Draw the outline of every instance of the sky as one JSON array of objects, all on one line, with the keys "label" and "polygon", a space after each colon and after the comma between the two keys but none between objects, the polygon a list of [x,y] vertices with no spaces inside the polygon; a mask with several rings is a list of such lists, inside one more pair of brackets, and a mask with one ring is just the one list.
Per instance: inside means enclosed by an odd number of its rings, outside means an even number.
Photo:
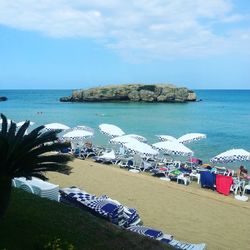
[{"label": "sky", "polygon": [[194,89],[250,89],[250,0],[150,0],[76,0],[72,1],[64,0],[0,0],[0,89],[75,89],[92,87],[109,84],[136,83],[169,83]]}]

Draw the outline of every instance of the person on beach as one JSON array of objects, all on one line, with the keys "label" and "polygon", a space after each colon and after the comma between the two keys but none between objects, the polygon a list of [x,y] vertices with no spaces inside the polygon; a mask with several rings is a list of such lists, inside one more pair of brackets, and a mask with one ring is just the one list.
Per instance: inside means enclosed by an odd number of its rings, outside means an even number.
[{"label": "person on beach", "polygon": [[192,172],[191,167],[190,167],[186,164],[182,163],[178,169],[179,170],[183,173],[191,173]]},{"label": "person on beach", "polygon": [[237,177],[240,179],[247,179],[248,177],[248,171],[242,164],[237,171]]},{"label": "person on beach", "polygon": [[86,152],[93,152],[93,146],[92,142],[88,141],[87,142],[86,141],[84,145],[85,151]]}]

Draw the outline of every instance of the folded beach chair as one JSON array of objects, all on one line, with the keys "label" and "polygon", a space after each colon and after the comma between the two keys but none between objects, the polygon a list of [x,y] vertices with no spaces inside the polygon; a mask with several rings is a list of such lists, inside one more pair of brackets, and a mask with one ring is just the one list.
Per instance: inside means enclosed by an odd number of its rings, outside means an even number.
[{"label": "folded beach chair", "polygon": [[32,186],[28,185],[30,184],[24,183],[20,185],[19,188],[24,190],[25,191],[30,193],[35,194],[34,190],[33,190]]},{"label": "folded beach chair", "polygon": [[[128,228],[127,229],[131,231],[139,234],[142,235],[155,239],[157,239],[163,235],[163,233],[161,231],[151,228],[143,226],[132,226]],[[168,235],[169,241],[173,239],[173,236],[172,235]]]},{"label": "folded beach chair", "polygon": [[[128,208],[128,207],[123,205],[123,219],[125,220],[125,224],[124,222],[123,227],[127,228],[128,227],[138,225],[141,221],[141,220],[137,211],[135,208]],[[118,205],[122,205],[122,204],[115,200],[109,198],[107,199],[117,204]]]},{"label": "folded beach chair", "polygon": [[59,185],[56,185],[39,179],[34,177],[33,176],[31,180],[26,180],[26,178],[21,177],[19,178],[14,178],[14,180],[16,187],[18,187],[35,194],[41,197],[50,199],[58,201],[59,199]]},{"label": "folded beach chair", "polygon": [[172,240],[168,243],[168,244],[172,246],[177,249],[190,250],[204,250],[206,249],[206,245],[205,243],[197,244],[188,243],[182,242],[174,239]]},{"label": "folded beach chair", "polygon": [[140,218],[137,212],[134,208],[129,208],[121,204],[117,201],[110,199],[108,196],[104,195],[97,197],[94,195],[88,193],[77,188],[68,188],[66,189],[60,189],[61,195],[60,201],[85,209],[86,209],[94,214],[105,218],[114,224],[118,225],[125,228],[132,225],[138,225],[140,222]]},{"label": "folded beach chair", "polygon": [[92,209],[100,215],[107,218],[111,223],[121,226],[125,226],[124,225],[126,221],[123,218],[123,207],[122,205],[118,205],[110,200],[106,199],[95,199],[97,200],[92,200],[88,205],[88,207]]},{"label": "folded beach chair", "polygon": [[200,244],[194,244],[182,242],[175,240],[172,235],[165,234],[161,231],[151,228],[143,226],[132,226],[128,228],[127,229],[131,231],[147,237],[154,238],[152,239],[158,240],[164,243],[172,246],[177,249],[190,250],[204,250],[206,249],[206,245],[204,243]]}]

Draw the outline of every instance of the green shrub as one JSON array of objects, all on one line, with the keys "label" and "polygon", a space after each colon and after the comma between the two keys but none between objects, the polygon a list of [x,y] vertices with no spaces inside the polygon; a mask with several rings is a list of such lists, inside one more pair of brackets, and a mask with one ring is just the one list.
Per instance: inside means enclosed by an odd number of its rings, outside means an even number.
[{"label": "green shrub", "polygon": [[145,90],[154,92],[156,87],[155,85],[144,85],[140,87],[139,88],[139,92],[141,90]]}]

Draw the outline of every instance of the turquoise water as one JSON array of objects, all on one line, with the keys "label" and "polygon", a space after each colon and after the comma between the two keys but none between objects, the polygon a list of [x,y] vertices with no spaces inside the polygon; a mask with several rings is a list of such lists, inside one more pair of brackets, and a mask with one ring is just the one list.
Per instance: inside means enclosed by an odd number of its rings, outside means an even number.
[{"label": "turquoise water", "polygon": [[[196,90],[196,92],[203,101],[183,104],[169,104],[159,103],[155,104],[145,103],[60,103],[59,98],[63,96],[67,96],[71,94],[71,90],[0,90],[0,96],[6,96],[10,99],[6,102],[0,102],[0,112],[5,114],[9,118],[18,122],[27,119],[36,122],[37,125],[54,122],[58,122],[63,123],[69,126],[84,125],[90,126],[96,130],[96,137],[93,139],[94,143],[105,145],[108,141],[107,137],[99,133],[98,129],[98,125],[102,123],[112,123],[120,127],[127,133],[134,133],[142,135],[146,137],[150,143],[157,142],[156,134],[165,134],[179,137],[185,133],[196,132],[207,134],[207,139],[188,144],[186,145],[195,152],[195,156],[207,161],[212,157],[226,150],[233,148],[243,148],[250,151],[250,90]],[[36,112],[43,112],[41,115]],[[237,162],[235,166],[240,165]],[[244,164],[249,167],[250,164]]]}]

